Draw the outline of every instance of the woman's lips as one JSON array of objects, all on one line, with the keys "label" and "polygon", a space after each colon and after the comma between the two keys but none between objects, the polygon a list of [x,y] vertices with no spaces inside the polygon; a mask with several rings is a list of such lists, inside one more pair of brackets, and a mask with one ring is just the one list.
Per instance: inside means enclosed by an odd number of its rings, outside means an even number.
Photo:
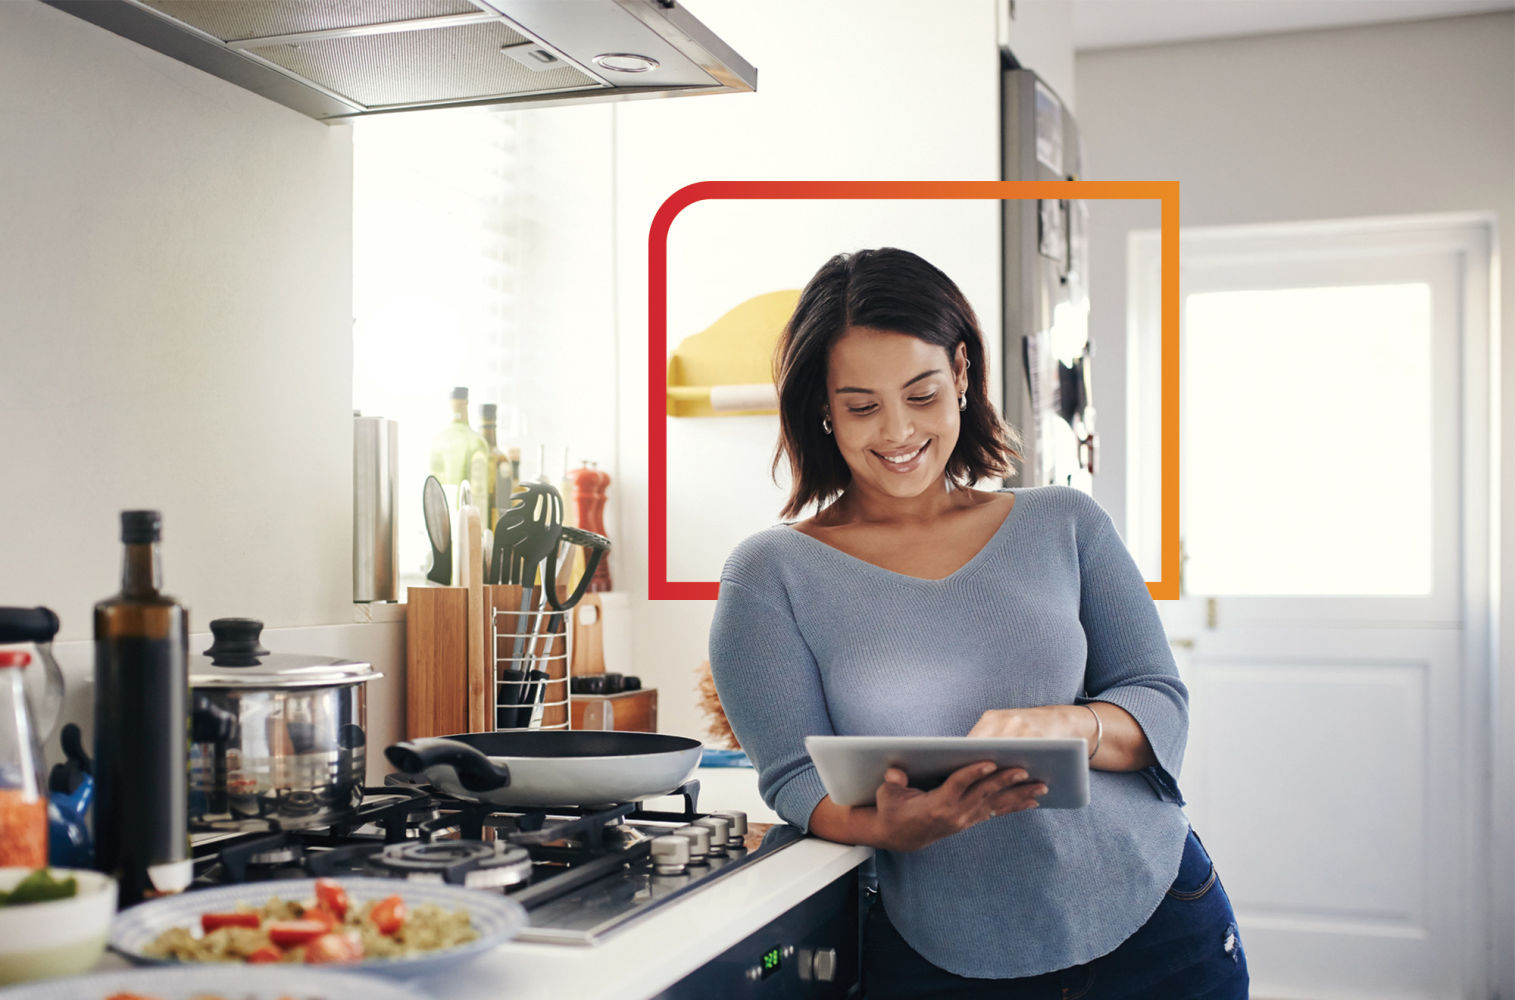
[{"label": "woman's lips", "polygon": [[902,462],[892,461],[882,453],[875,451],[874,453],[886,470],[897,473],[907,473],[913,471],[920,466],[924,459],[924,454],[930,443],[929,439],[906,461]]}]

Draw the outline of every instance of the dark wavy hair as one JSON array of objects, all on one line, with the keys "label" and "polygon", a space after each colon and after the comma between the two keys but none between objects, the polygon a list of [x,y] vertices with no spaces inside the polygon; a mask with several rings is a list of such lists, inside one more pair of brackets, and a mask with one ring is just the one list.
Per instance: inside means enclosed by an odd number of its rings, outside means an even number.
[{"label": "dark wavy hair", "polygon": [[965,486],[986,477],[1006,475],[1019,457],[1019,436],[1000,417],[989,400],[983,336],[970,304],[947,275],[916,254],[887,247],[835,255],[808,282],[776,348],[773,365],[779,400],[780,436],[772,467],[776,482],[779,463],[787,458],[794,485],[780,516],[793,517],[812,503],[830,504],[850,483],[851,473],[833,440],[822,431],[830,347],[848,328],[857,326],[907,334],[941,347],[954,359],[957,344],[964,344],[969,362],[966,410],[961,413],[961,432],[945,469],[953,485]]}]

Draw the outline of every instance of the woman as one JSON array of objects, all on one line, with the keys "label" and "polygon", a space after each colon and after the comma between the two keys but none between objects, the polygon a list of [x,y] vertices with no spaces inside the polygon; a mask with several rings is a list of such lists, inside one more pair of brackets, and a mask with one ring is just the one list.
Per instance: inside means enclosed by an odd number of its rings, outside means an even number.
[{"label": "woman", "polygon": [[[1238,998],[1247,996],[1247,971],[1229,902],[1185,816],[1176,783],[1187,731],[1187,700],[1149,592],[1106,513],[1086,495],[1063,486],[983,493],[970,484],[1008,471],[1013,438],[987,399],[983,342],[972,309],[948,276],[912,253],[888,248],[834,257],[806,285],[776,357],[781,439],[775,465],[786,457],[794,478],[785,518],[818,504],[814,517],[759,532],[738,546],[724,568],[710,645],[712,671],[733,731],[756,764],[763,798],[787,821],[829,841],[875,846],[880,895],[864,929],[863,984],[868,1000],[902,997]],[[1090,748],[1090,804],[1081,810],[1036,810],[1045,788],[1022,770],[972,764],[931,792],[911,788],[903,771],[891,769],[871,806],[845,808],[831,801],[803,747],[804,736],[829,733],[1084,738]]]}]

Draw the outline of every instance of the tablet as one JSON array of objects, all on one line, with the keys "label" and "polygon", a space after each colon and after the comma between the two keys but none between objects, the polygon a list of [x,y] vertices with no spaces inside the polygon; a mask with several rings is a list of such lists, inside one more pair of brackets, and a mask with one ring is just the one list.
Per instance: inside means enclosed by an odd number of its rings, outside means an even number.
[{"label": "tablet", "polygon": [[1046,783],[1049,791],[1039,799],[1039,808],[1080,808],[1089,803],[1087,745],[1082,738],[998,738],[871,736],[806,736],[805,745],[832,800],[842,806],[872,805],[887,768],[898,767],[906,772],[911,787],[929,790],[939,786],[953,771],[978,761],[990,760],[1002,767],[1023,767],[1032,779]]}]

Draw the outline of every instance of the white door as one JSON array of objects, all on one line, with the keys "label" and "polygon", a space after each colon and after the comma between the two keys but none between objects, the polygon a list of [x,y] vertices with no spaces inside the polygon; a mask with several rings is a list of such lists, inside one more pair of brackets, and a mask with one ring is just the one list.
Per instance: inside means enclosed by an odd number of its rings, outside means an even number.
[{"label": "white door", "polygon": [[[1184,599],[1158,604],[1190,690],[1193,725],[1182,781],[1192,822],[1211,850],[1238,913],[1257,998],[1467,998],[1487,996],[1486,891],[1479,877],[1486,838],[1489,597],[1487,229],[1475,220],[1284,226],[1185,232],[1182,237],[1181,500]],[[1154,250],[1134,240],[1133,265]]]}]

